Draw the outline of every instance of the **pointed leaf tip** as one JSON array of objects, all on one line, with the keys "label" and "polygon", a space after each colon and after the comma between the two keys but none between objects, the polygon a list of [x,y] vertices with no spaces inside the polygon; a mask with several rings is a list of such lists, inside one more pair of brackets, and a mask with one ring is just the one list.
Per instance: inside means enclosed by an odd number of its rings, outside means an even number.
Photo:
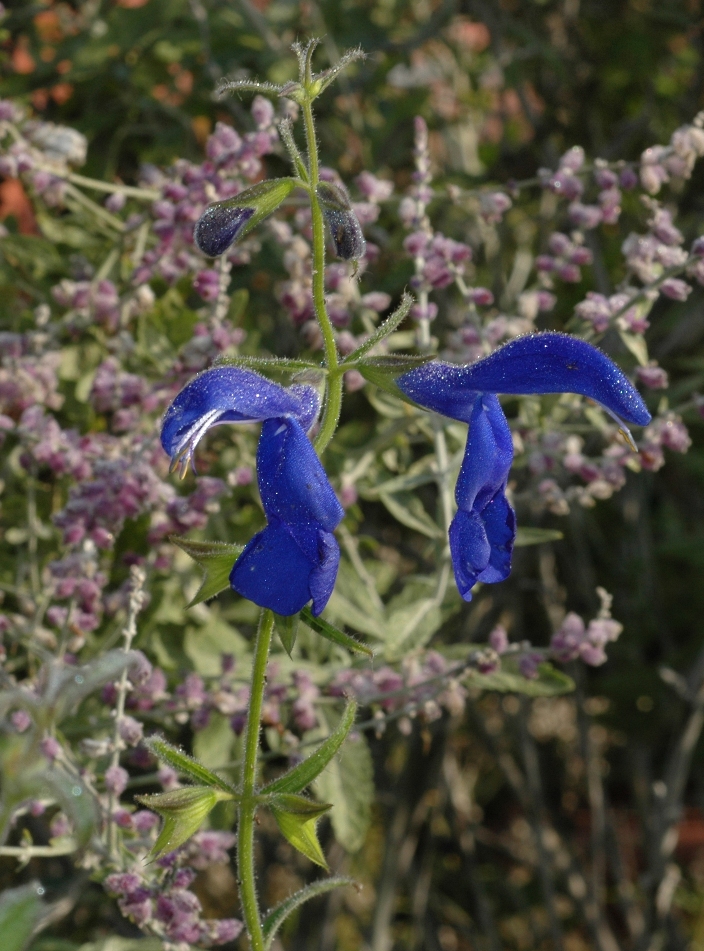
[{"label": "pointed leaf tip", "polygon": [[291,845],[316,864],[328,870],[328,866],[317,836],[316,825],[318,819],[331,808],[330,804],[315,803],[302,796],[289,794],[280,794],[271,799],[269,806],[283,835]]},{"label": "pointed leaf tip", "polygon": [[163,825],[152,851],[154,857],[175,850],[197,832],[205,818],[219,801],[235,798],[234,794],[210,787],[188,786],[164,793],[135,796],[136,800],[157,813],[163,818]]}]

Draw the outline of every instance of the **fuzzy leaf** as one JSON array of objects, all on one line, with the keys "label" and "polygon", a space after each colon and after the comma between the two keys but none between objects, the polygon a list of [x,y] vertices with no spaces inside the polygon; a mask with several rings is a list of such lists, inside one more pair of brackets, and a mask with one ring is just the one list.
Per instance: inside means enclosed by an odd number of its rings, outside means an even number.
[{"label": "fuzzy leaf", "polygon": [[291,657],[293,648],[297,637],[300,615],[296,614],[287,616],[283,616],[275,613],[274,616],[276,629],[282,644],[289,657]]},{"label": "fuzzy leaf", "polygon": [[228,365],[283,372],[296,372],[308,370],[314,370],[322,375],[327,374],[327,369],[309,361],[285,358],[243,355],[234,357],[222,357],[215,362],[215,366]]},{"label": "fuzzy leaf", "polygon": [[317,836],[316,823],[320,816],[331,808],[330,804],[316,803],[301,796],[289,794],[281,794],[275,796],[268,804],[282,833],[290,844],[313,862],[327,870],[328,867]]},{"label": "fuzzy leaf", "polygon": [[359,734],[344,745],[338,757],[334,758],[316,779],[313,787],[317,798],[333,802],[330,816],[336,839],[349,853],[357,852],[363,845],[371,819],[371,806],[374,796],[373,767],[370,750],[364,737]]},{"label": "fuzzy leaf", "polygon": [[203,581],[195,596],[188,605],[189,608],[213,597],[230,586],[229,577],[234,563],[243,550],[243,546],[219,541],[203,542],[190,540],[173,535],[169,539],[199,564],[203,571]]},{"label": "fuzzy leaf", "polygon": [[161,737],[153,736],[144,740],[144,744],[158,758],[165,761],[179,773],[187,775],[191,778],[211,788],[216,788],[234,796],[234,791],[232,787],[210,770],[180,750],[173,746]]},{"label": "fuzzy leaf", "polygon": [[467,683],[485,690],[517,693],[533,697],[559,696],[573,691],[575,687],[574,681],[569,676],[558,670],[548,663],[541,663],[538,668],[536,677],[531,679],[525,677],[520,673],[517,657],[504,655],[501,659],[503,664],[500,669],[490,674],[482,674],[477,671],[470,671],[466,677]]},{"label": "fuzzy leaf", "polygon": [[353,725],[357,710],[357,703],[351,699],[348,703],[338,726],[311,756],[268,785],[262,790],[262,794],[269,795],[275,793],[298,793],[307,787],[322,771],[338,752]]},{"label": "fuzzy leaf", "polygon": [[157,813],[163,818],[163,825],[151,854],[155,856],[175,850],[197,832],[205,818],[219,801],[235,799],[235,795],[218,789],[200,786],[189,786],[163,793],[135,796],[136,800]]},{"label": "fuzzy leaf", "polygon": [[5,891],[0,898],[0,931],[3,937],[4,951],[23,951],[31,939],[34,930],[43,914],[44,906],[37,892],[39,883],[35,882],[23,886]]},{"label": "fuzzy leaf", "polygon": [[372,356],[359,361],[356,366],[358,370],[366,380],[412,406],[417,407],[420,406],[404,393],[396,383],[396,378],[404,373],[423,365],[433,359],[433,355],[405,355],[387,354],[382,356]]},{"label": "fuzzy leaf", "polygon": [[353,652],[360,653],[370,657],[373,657],[373,651],[368,647],[349,635],[341,631],[336,627],[321,617],[315,617],[307,606],[301,612],[300,616],[304,623],[314,631],[326,639]]},{"label": "fuzzy leaf", "polygon": [[415,299],[412,295],[404,291],[401,301],[395,311],[355,350],[343,361],[343,365],[355,363],[381,341],[394,332],[407,316]]},{"label": "fuzzy leaf", "polygon": [[638,334],[630,333],[626,331],[620,331],[619,336],[628,349],[636,358],[641,366],[648,366],[648,355],[647,344],[642,335]]},{"label": "fuzzy leaf", "polygon": [[514,547],[525,547],[527,546],[562,540],[564,536],[562,532],[556,530],[533,527],[518,527],[514,544]]},{"label": "fuzzy leaf", "polygon": [[306,902],[311,899],[340,887],[354,884],[353,880],[340,877],[333,877],[316,881],[296,892],[273,909],[267,916],[263,923],[263,930],[266,948],[269,948],[278,930],[289,915]]}]

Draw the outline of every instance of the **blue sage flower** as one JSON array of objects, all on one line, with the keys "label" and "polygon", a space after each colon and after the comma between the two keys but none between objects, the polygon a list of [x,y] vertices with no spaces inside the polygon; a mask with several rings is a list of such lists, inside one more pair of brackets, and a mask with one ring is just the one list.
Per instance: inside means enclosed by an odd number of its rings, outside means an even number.
[{"label": "blue sage flower", "polygon": [[400,376],[396,381],[401,391],[421,406],[456,420],[469,423],[468,441],[456,489],[457,513],[448,532],[457,587],[465,600],[470,600],[472,586],[479,581],[489,583],[505,580],[510,572],[512,550],[515,538],[515,515],[504,493],[514,453],[510,430],[496,393],[523,395],[573,392],[597,401],[616,421],[632,444],[626,424],[647,425],[651,417],[641,397],[619,368],[595,346],[565,334],[547,332],[517,338],[476,363],[466,367],[433,361]]},{"label": "blue sage flower", "polygon": [[294,615],[311,600],[314,615],[323,610],[333,590],[341,554],[333,532],[345,514],[306,433],[317,417],[320,402],[316,390],[304,384],[285,388],[247,369],[226,366],[205,371],[189,383],[178,395],[165,414],[161,432],[162,445],[171,458],[173,467],[185,474],[199,440],[212,426],[227,422],[263,422],[257,453],[257,476],[261,499],[268,525],[251,539],[234,565],[230,578],[231,587],[239,594],[282,615]]}]

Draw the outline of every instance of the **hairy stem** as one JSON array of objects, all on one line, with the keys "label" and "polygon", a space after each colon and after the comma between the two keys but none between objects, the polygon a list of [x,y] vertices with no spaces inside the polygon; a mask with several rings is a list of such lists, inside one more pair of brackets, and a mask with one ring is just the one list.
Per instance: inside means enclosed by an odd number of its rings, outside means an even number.
[{"label": "hairy stem", "polygon": [[342,396],[342,376],[334,372],[340,364],[332,325],[326,310],[324,282],[325,272],[325,243],[323,215],[317,195],[316,188],[319,181],[319,168],[316,135],[311,102],[307,100],[302,105],[308,153],[309,175],[310,186],[309,191],[311,209],[313,240],[313,263],[312,280],[313,300],[316,317],[323,336],[326,363],[329,371],[327,382],[326,398],[320,430],[315,441],[315,447],[319,454],[325,449],[333,437],[340,415]]},{"label": "hairy stem", "polygon": [[243,915],[250,941],[251,951],[264,951],[265,944],[260,917],[256,889],[254,862],[254,827],[256,807],[255,795],[260,725],[266,678],[266,670],[273,629],[274,617],[270,610],[264,610],[261,615],[255,646],[252,671],[250,703],[245,734],[244,759],[242,777],[242,797],[239,810],[237,858],[238,876]]}]

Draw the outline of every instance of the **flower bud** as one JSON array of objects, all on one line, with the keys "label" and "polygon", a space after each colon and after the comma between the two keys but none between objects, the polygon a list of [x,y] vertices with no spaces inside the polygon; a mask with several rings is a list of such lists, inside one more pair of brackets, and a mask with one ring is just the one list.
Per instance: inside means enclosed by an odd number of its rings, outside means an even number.
[{"label": "flower bud", "polygon": [[287,178],[265,181],[244,190],[234,197],[212,203],[208,206],[195,224],[193,236],[195,244],[207,256],[214,257],[224,253],[230,245],[277,209],[295,187],[295,180]]},{"label": "flower bud", "polygon": [[336,255],[344,260],[356,260],[362,257],[365,251],[366,245],[365,239],[359,222],[344,191],[338,186],[328,182],[321,182],[317,187],[317,192],[327,224],[329,228]]}]

